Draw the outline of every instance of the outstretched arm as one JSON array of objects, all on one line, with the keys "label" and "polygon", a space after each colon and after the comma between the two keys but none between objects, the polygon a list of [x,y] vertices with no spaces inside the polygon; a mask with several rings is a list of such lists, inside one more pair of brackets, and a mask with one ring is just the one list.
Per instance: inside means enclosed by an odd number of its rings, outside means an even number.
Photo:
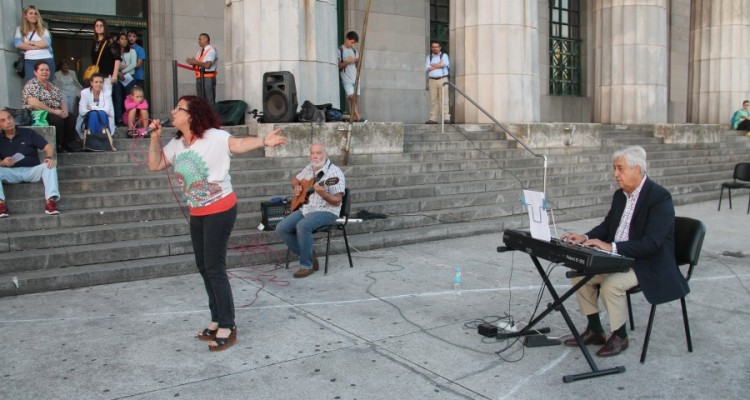
[{"label": "outstretched arm", "polygon": [[286,143],[287,139],[284,137],[279,135],[281,131],[280,127],[264,137],[245,137],[243,138],[229,137],[229,149],[232,154],[241,154],[260,148],[268,146],[271,147],[275,147]]}]

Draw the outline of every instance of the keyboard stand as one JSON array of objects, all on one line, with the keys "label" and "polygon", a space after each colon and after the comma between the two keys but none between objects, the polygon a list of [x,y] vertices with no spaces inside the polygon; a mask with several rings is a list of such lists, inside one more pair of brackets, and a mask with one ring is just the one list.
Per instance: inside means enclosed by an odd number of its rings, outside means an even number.
[{"label": "keyboard stand", "polygon": [[530,330],[553,310],[560,311],[573,336],[587,361],[592,371],[590,372],[563,376],[563,382],[568,383],[580,380],[625,372],[625,367],[621,366],[605,369],[599,369],[593,359],[563,304],[563,302],[571,296],[582,286],[597,274],[581,274],[582,279],[570,289],[561,296],[558,295],[537,257],[530,254],[532,260],[548,291],[554,300],[548,307],[519,332],[520,336]]}]

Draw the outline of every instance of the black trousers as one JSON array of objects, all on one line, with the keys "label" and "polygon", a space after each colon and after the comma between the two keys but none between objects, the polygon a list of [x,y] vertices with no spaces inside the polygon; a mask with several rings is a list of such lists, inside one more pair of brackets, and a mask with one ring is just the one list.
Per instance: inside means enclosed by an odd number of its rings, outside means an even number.
[{"label": "black trousers", "polygon": [[47,117],[47,121],[50,125],[55,127],[56,137],[56,144],[58,148],[68,146],[75,140],[75,129],[76,117],[69,114],[67,118],[62,118],[59,116],[54,114],[48,113]]},{"label": "black trousers", "polygon": [[237,216],[237,204],[229,210],[205,216],[190,216],[190,231],[197,268],[203,279],[208,298],[208,303],[211,314],[211,321],[218,322],[220,328],[232,328],[235,324],[235,312],[232,292],[226,270],[227,251],[228,241]]},{"label": "black trousers", "polygon": [[746,120],[743,120],[738,126],[737,130],[744,131],[750,131],[750,120]]}]

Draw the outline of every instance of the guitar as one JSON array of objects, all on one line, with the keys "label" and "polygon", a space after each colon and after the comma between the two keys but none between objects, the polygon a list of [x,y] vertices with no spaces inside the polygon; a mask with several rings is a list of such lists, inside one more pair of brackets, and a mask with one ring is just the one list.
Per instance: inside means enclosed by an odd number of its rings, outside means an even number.
[{"label": "guitar", "polygon": [[338,184],[340,178],[336,177],[333,177],[321,182],[320,180],[322,177],[322,170],[319,174],[320,176],[317,180],[314,178],[307,180],[301,180],[300,183],[302,190],[299,195],[298,195],[292,199],[291,208],[292,211],[295,211],[300,208],[305,204],[308,204],[310,195],[315,192],[314,185],[317,183],[322,186],[330,186]]}]

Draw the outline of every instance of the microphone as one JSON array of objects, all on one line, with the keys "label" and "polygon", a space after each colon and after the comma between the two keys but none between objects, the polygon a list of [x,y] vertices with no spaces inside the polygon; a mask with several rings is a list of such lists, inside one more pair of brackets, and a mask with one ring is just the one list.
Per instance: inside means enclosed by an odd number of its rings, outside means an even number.
[{"label": "microphone", "polygon": [[[153,132],[157,128],[153,128],[149,127],[144,133],[144,137],[146,135],[148,135]],[[164,119],[166,120],[160,121],[160,126],[167,124],[171,121],[170,120],[169,118]]]}]

